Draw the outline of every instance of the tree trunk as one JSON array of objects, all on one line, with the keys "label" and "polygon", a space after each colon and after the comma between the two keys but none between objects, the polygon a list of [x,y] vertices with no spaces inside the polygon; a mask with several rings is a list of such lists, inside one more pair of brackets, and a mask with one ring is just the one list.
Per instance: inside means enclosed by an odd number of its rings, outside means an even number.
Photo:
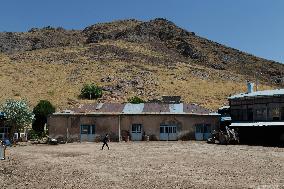
[{"label": "tree trunk", "polygon": [[9,139],[12,144],[13,144],[14,140],[14,135],[16,128],[13,124],[10,128],[10,130],[8,136]]}]

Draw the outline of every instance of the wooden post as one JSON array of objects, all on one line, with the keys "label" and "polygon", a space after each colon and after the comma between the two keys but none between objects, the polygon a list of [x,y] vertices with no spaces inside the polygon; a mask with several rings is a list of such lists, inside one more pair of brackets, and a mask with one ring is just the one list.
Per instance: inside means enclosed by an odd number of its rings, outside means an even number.
[{"label": "wooden post", "polygon": [[121,142],[121,124],[120,126],[121,122],[120,118],[121,119],[120,115],[119,114],[118,119],[119,119],[118,122],[118,139],[119,137],[118,142]]}]

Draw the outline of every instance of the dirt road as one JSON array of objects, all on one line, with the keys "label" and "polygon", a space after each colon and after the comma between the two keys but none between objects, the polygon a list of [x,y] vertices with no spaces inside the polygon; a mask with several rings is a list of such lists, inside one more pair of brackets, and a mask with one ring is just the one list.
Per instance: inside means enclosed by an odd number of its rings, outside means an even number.
[{"label": "dirt road", "polygon": [[79,143],[63,144],[55,146],[47,145],[31,145],[8,148],[8,159],[0,162],[0,188],[284,188],[284,148],[240,145],[230,146],[215,145],[192,141],[182,142],[140,142],[118,143],[110,143],[110,150],[100,150],[102,143]]}]

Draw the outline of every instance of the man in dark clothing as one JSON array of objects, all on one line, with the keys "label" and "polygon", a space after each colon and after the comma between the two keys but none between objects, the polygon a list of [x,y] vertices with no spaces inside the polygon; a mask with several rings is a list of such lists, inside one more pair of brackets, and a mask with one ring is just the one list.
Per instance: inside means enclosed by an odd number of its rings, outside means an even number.
[{"label": "man in dark clothing", "polygon": [[109,141],[109,136],[107,133],[103,139],[103,142],[102,151],[105,145],[108,147],[108,151],[109,149],[108,143]]}]

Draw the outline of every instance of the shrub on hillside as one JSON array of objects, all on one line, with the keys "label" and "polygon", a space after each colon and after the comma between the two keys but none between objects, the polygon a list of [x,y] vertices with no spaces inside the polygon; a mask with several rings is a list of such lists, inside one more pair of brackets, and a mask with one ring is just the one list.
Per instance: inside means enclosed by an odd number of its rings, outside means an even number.
[{"label": "shrub on hillside", "polygon": [[102,97],[102,89],[94,84],[85,84],[81,90],[81,98],[89,99],[90,100],[100,98]]},{"label": "shrub on hillside", "polygon": [[142,99],[136,96],[130,98],[128,98],[128,102],[134,104],[144,103],[145,101]]}]

